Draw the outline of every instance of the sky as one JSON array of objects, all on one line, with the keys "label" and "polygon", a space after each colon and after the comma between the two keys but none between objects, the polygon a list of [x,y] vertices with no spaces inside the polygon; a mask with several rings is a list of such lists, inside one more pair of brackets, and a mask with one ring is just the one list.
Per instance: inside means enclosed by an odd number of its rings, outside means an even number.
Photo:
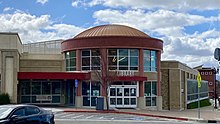
[{"label": "sky", "polygon": [[217,68],[219,64],[214,58],[214,49],[220,47],[220,0],[0,0],[0,32],[18,32],[23,44],[28,43],[62,39],[67,39],[72,38],[79,33],[89,28],[100,25],[109,24],[121,24],[133,27],[144,32],[152,37],[163,40],[163,47],[162,60],[176,60],[188,65],[189,67],[193,67],[201,65],[205,67],[213,67]]}]

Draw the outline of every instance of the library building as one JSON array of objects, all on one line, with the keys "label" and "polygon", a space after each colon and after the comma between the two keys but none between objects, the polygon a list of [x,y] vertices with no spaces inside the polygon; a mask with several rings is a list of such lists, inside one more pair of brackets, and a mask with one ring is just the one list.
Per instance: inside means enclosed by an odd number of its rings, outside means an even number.
[{"label": "library building", "polygon": [[104,100],[104,105],[106,108],[108,100],[108,106],[112,108],[137,108],[144,109],[148,108],[158,110],[162,110],[161,79],[160,66],[161,58],[161,54],[163,50],[163,41],[159,39],[153,38],[143,32],[128,26],[111,24],[113,25],[102,25],[91,28],[80,33],[71,39],[63,40],[56,40],[22,44],[18,33],[0,33],[0,93],[8,93],[13,103],[47,104],[54,105],[71,106],[79,108],[88,107],[95,108],[97,98],[102,97]]}]

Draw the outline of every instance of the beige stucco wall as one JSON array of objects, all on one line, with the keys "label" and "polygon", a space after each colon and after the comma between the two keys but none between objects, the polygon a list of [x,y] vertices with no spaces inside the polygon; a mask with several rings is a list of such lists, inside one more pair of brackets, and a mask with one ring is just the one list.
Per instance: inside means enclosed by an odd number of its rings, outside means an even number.
[{"label": "beige stucco wall", "polygon": [[20,63],[20,72],[63,72],[65,69],[64,63],[64,59],[62,55],[63,54],[33,54],[23,53],[21,54]]},{"label": "beige stucco wall", "polygon": [[19,70],[19,62],[20,54],[22,50],[22,45],[19,37],[17,33],[0,33],[0,70],[1,78],[0,89],[0,93],[9,93],[12,104],[17,102],[17,73]]}]

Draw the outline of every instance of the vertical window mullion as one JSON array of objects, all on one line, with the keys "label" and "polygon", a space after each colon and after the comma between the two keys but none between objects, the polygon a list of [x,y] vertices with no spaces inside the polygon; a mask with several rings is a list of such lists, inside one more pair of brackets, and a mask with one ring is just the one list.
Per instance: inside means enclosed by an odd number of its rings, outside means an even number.
[{"label": "vertical window mullion", "polygon": [[117,67],[116,67],[118,71],[119,69],[119,60],[118,62],[119,58],[119,49],[117,49]]},{"label": "vertical window mullion", "polygon": [[90,82],[90,92],[89,96],[90,100],[90,108],[91,106],[92,99],[91,96],[91,90],[92,92],[91,84],[91,80]]},{"label": "vertical window mullion", "polygon": [[130,49],[128,49],[128,70],[130,70]]}]

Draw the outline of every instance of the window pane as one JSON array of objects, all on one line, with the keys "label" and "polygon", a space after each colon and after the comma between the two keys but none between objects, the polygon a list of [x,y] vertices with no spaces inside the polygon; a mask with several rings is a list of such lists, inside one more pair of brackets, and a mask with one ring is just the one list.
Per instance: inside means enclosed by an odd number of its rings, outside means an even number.
[{"label": "window pane", "polygon": [[90,57],[84,57],[86,58],[82,58],[82,66],[90,66]]},{"label": "window pane", "polygon": [[157,94],[157,83],[156,82],[152,82],[152,96],[156,96]]},{"label": "window pane", "polygon": [[25,82],[27,81],[23,82],[21,82],[21,94],[24,95],[29,95],[30,93],[30,82],[29,81]]},{"label": "window pane", "polygon": [[98,49],[93,49],[91,50],[92,56],[100,56],[100,50]]},{"label": "window pane", "polygon": [[117,49],[108,49],[108,55],[111,56],[117,56]]},{"label": "window pane", "polygon": [[119,49],[119,56],[128,56],[128,49]]},{"label": "window pane", "polygon": [[32,94],[35,95],[40,95],[41,93],[41,82],[32,82]]},{"label": "window pane", "polygon": [[119,62],[119,66],[123,65],[128,66],[128,57],[119,57],[119,61],[118,59]]},{"label": "window pane", "polygon": [[129,96],[129,88],[124,88],[124,96]]},{"label": "window pane", "polygon": [[70,58],[76,57],[76,51],[70,51]]},{"label": "window pane", "polygon": [[61,92],[60,82],[52,82],[52,94],[60,94]]},{"label": "window pane", "polygon": [[51,83],[49,82],[42,82],[42,94],[51,94]]},{"label": "window pane", "polygon": [[144,57],[149,58],[150,58],[150,50],[144,50]]},{"label": "window pane", "polygon": [[98,82],[92,82],[91,87],[91,96],[99,96],[100,94],[100,86]]},{"label": "window pane", "polygon": [[130,70],[138,70],[138,67],[130,67]]},{"label": "window pane", "polygon": [[60,96],[52,96],[52,103],[60,103]]},{"label": "window pane", "polygon": [[96,103],[97,97],[91,97],[91,106],[96,106]]},{"label": "window pane", "polygon": [[129,98],[124,98],[124,105],[129,105]]},{"label": "window pane", "polygon": [[76,58],[72,58],[71,60],[70,58],[70,66],[76,66]]},{"label": "window pane", "polygon": [[85,97],[84,95],[83,100],[83,106],[90,106],[90,97]]},{"label": "window pane", "polygon": [[136,96],[136,88],[131,88],[130,91],[130,96]]},{"label": "window pane", "polygon": [[131,105],[136,105],[136,98],[131,98]]},{"label": "window pane", "polygon": [[110,96],[116,96],[115,92],[116,92],[115,88],[110,88]]},{"label": "window pane", "polygon": [[111,65],[117,65],[117,57],[108,57],[108,64]]},{"label": "window pane", "polygon": [[82,82],[82,95],[87,96],[91,95],[90,94],[90,82]]},{"label": "window pane", "polygon": [[82,50],[82,56],[90,56],[90,50]]},{"label": "window pane", "polygon": [[156,106],[156,97],[152,97],[152,106]]},{"label": "window pane", "polygon": [[157,71],[155,70],[156,68],[156,51],[151,51],[151,63],[152,71]]},{"label": "window pane", "polygon": [[144,88],[145,92],[145,96],[151,96],[151,82],[145,82],[145,90]]},{"label": "window pane", "polygon": [[130,57],[130,66],[138,66],[138,57]]},{"label": "window pane", "polygon": [[151,97],[147,97],[145,98],[146,102],[146,106],[151,106]]},{"label": "window pane", "polygon": [[65,58],[69,58],[70,57],[70,53],[68,52],[65,53]]},{"label": "window pane", "polygon": [[122,105],[122,98],[117,98],[117,105]]},{"label": "window pane", "polygon": [[122,88],[117,88],[117,96],[122,96]]},{"label": "window pane", "polygon": [[100,66],[100,57],[92,57],[92,66]]},{"label": "window pane", "polygon": [[138,49],[130,49],[130,56],[138,56]]},{"label": "window pane", "polygon": [[29,96],[21,96],[21,103],[30,103],[30,101],[31,97]]},{"label": "window pane", "polygon": [[116,105],[116,99],[114,98],[110,98],[110,104],[112,105]]}]

